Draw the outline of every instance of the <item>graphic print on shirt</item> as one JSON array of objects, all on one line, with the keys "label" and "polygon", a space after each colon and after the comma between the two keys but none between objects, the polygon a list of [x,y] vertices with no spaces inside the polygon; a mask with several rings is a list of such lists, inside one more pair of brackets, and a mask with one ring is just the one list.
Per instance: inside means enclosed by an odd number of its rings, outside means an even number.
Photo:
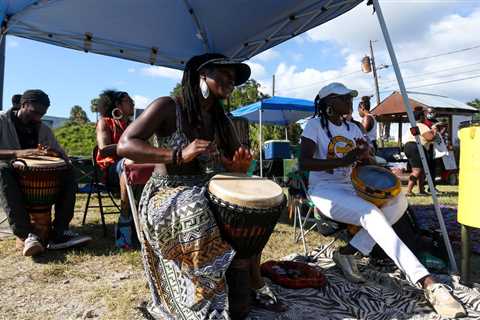
[{"label": "graphic print on shirt", "polygon": [[354,141],[351,140],[343,136],[337,136],[331,137],[329,144],[328,143],[327,159],[335,159],[342,158],[352,150],[353,150],[354,146]]},{"label": "graphic print on shirt", "polygon": [[[353,150],[355,145],[353,141],[343,136],[338,135],[331,138],[328,145],[327,152],[327,159],[337,159],[342,158],[352,150]],[[350,167],[346,168],[337,168],[336,170],[340,173],[346,177],[350,172]],[[326,170],[331,174],[333,174],[334,170]]]}]

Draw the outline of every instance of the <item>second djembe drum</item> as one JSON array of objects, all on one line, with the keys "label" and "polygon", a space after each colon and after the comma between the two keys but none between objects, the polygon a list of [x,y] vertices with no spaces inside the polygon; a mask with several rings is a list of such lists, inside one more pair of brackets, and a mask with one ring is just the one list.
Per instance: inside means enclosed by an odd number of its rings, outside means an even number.
[{"label": "second djembe drum", "polygon": [[22,158],[18,158],[12,161],[12,166],[17,173],[20,187],[23,193],[23,202],[28,213],[35,233],[42,241],[46,242],[49,236],[51,225],[51,206],[55,203],[57,195],[61,187],[62,176],[69,167],[63,159],[54,157],[38,156],[39,157]]}]

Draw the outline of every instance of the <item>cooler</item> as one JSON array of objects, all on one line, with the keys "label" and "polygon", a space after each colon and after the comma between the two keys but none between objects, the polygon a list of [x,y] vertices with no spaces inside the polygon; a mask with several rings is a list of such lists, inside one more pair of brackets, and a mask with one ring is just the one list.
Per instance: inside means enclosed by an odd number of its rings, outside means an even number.
[{"label": "cooler", "polygon": [[291,158],[290,146],[290,142],[287,140],[268,140],[270,141],[265,141],[264,146],[263,148],[265,157],[264,158],[268,160],[271,159],[287,159]]}]

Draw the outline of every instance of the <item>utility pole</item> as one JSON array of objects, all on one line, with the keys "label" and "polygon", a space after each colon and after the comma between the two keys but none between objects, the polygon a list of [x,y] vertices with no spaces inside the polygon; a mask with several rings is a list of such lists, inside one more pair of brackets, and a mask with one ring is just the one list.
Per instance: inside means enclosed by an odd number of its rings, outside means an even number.
[{"label": "utility pole", "polygon": [[275,74],[273,74],[272,77],[272,97],[275,96]]},{"label": "utility pole", "polygon": [[375,63],[375,61],[373,49],[373,44],[372,46],[373,41],[371,39],[370,41],[370,48],[371,62],[374,80],[375,88],[376,99],[377,105],[381,103],[380,98],[378,82],[377,71]]},{"label": "utility pole", "polygon": [[[377,72],[374,55],[373,46],[373,42],[375,42],[371,40],[369,41],[370,51],[370,57],[372,69],[372,74],[373,74],[375,90],[376,100],[377,107],[380,103],[380,96],[379,89]],[[380,145],[383,149],[384,145],[384,133],[386,129],[386,125],[382,123],[380,123],[379,128],[379,132],[378,130],[377,134],[380,139]]]}]

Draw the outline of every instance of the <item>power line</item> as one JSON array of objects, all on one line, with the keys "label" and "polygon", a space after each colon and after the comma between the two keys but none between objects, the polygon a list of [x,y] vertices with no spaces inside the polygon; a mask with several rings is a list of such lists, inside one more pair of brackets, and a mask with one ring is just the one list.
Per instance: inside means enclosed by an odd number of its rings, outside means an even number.
[{"label": "power line", "polygon": [[[446,81],[432,83],[418,86],[411,86],[413,87],[408,86],[407,89],[407,90],[420,88],[433,86],[450,83],[455,82],[468,80],[478,78],[480,78],[480,74],[474,76],[457,79],[450,80]],[[384,89],[381,93],[389,92],[397,88],[393,87],[392,88],[388,88]]]},{"label": "power line", "polygon": [[454,54],[456,53],[468,51],[480,48],[480,45],[476,45],[476,46],[459,49],[451,51],[433,55],[429,56],[421,57],[408,60],[400,61],[399,64],[404,64],[413,62],[426,60],[442,56]]},{"label": "power line", "polygon": [[[437,78],[446,78],[454,76],[463,75],[474,72],[476,72],[480,71],[479,67],[474,69],[466,70],[465,70],[458,72],[452,74],[452,73],[445,74],[437,76]],[[454,69],[458,69],[456,68],[447,68],[449,69],[439,70],[434,72],[430,72],[421,74],[413,74],[406,77],[403,79],[405,80],[417,78],[421,78],[427,75],[430,75],[440,73],[449,70]],[[397,82],[396,80],[392,80],[383,83],[384,86],[388,86],[394,84],[398,83]],[[427,81],[432,79],[428,79],[413,80],[414,85],[416,83]],[[480,64],[480,63],[476,63],[477,65]],[[412,84],[411,81],[410,84]],[[476,64],[471,64],[474,65]]]},{"label": "power line", "polygon": [[[468,51],[480,48],[480,45],[454,50],[429,56],[420,57],[408,60],[400,61],[399,64],[407,64],[413,62],[426,60],[435,58],[447,55]],[[359,71],[352,72],[339,75],[340,76],[333,77],[329,79],[313,82],[307,85],[300,86],[298,87],[290,88],[286,90],[282,90],[282,92],[289,92],[314,86],[320,84],[339,79],[358,73],[363,73],[360,69]],[[388,67],[390,65],[384,65]],[[476,64],[480,64],[480,63],[476,63]]]}]

